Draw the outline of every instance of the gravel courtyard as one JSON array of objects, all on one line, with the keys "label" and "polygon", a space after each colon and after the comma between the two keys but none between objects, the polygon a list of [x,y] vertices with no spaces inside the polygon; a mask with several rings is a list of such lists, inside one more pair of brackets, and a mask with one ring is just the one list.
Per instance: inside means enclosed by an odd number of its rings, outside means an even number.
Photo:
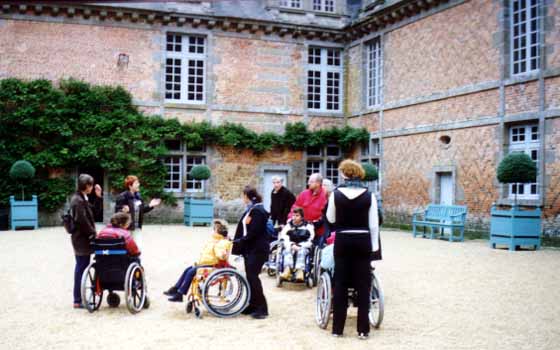
[{"label": "gravel courtyard", "polygon": [[168,302],[162,292],[175,281],[186,265],[196,260],[202,246],[211,233],[209,228],[190,228],[179,225],[167,226],[149,225],[144,228],[144,248],[142,259],[146,272],[152,304],[150,309],[132,316],[123,304],[117,309],[109,309],[104,301],[100,310],[94,314],[72,308],[72,286],[74,259],[69,238],[62,228],[44,228],[34,231],[0,231],[0,349],[246,349],[501,349],[560,349],[560,250],[521,251],[491,250],[486,241],[472,241],[457,243],[419,238],[413,239],[409,233],[397,231],[382,231],[384,260],[377,265],[385,294],[385,318],[380,330],[373,330],[368,341],[358,340],[355,332],[356,310],[351,307],[344,338],[332,338],[329,332],[317,327],[314,320],[315,292],[301,285],[285,285],[280,289],[275,287],[274,279],[261,274],[271,316],[265,320],[254,320],[244,315],[231,319],[220,319],[206,313],[201,321],[185,311],[184,304]]}]

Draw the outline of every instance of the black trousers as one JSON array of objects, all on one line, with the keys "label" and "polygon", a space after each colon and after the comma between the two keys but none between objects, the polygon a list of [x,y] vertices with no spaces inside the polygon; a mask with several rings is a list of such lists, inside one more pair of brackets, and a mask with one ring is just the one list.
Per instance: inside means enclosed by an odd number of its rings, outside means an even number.
[{"label": "black trousers", "polygon": [[370,303],[370,286],[371,282],[370,271],[370,261],[371,239],[369,234],[351,234],[337,233],[335,240],[334,253],[335,266],[334,275],[333,318],[333,328],[332,332],[336,334],[342,334],[343,332],[347,315],[348,299],[348,288],[353,287],[357,294],[358,317],[357,322],[357,332],[368,334],[370,329],[368,316]]},{"label": "black trousers", "polygon": [[259,275],[264,264],[268,259],[268,252],[263,254],[248,254],[244,256],[244,259],[246,275],[250,288],[251,296],[248,308],[249,308],[255,312],[263,314],[268,314],[267,302],[263,292],[262,284]]}]

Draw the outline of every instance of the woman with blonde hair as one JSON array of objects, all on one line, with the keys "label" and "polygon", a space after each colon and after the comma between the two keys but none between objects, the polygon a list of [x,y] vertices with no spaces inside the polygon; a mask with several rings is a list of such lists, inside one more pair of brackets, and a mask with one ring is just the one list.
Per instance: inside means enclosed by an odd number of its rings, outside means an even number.
[{"label": "woman with blonde hair", "polygon": [[370,299],[369,291],[371,282],[370,273],[370,260],[373,252],[379,251],[379,235],[377,201],[375,195],[362,186],[361,181],[366,174],[359,163],[349,159],[343,161],[339,166],[339,172],[342,176],[344,183],[334,190],[328,201],[327,216],[328,221],[332,223],[336,234],[334,248],[334,258],[335,262],[334,277],[333,316],[333,327],[332,332],[334,336],[342,336],[347,313],[348,299],[348,287],[354,287],[357,293],[358,313],[357,325],[358,337],[365,340],[368,336],[370,331],[368,315]]}]

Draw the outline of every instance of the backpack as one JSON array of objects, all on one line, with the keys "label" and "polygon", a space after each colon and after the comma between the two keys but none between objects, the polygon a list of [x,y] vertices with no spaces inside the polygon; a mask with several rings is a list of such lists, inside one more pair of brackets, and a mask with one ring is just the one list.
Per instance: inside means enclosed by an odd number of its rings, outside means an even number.
[{"label": "backpack", "polygon": [[77,226],[74,219],[70,209],[67,210],[66,214],[61,215],[62,223],[65,229],[68,234],[72,234],[76,232],[77,230]]},{"label": "backpack", "polygon": [[278,234],[271,219],[269,218],[266,223],[266,232],[269,236],[270,238],[277,239],[278,235]]}]

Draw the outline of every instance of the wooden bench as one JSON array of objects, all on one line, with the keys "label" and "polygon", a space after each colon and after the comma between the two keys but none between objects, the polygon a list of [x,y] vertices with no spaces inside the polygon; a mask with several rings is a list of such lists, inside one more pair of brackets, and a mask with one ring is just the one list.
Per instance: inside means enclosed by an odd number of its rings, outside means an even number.
[{"label": "wooden bench", "polygon": [[[444,229],[448,228],[450,229],[449,240],[451,242],[455,240],[462,241],[464,240],[464,228],[467,212],[467,206],[450,205],[430,204],[425,210],[414,212],[412,221],[413,229],[413,237],[416,237],[417,233],[417,226],[423,226],[424,230],[423,237],[426,237],[426,227],[430,227],[430,238],[434,239],[434,228],[440,229],[440,237],[444,237]],[[460,238],[454,238],[453,236],[455,228],[460,230]]]}]

